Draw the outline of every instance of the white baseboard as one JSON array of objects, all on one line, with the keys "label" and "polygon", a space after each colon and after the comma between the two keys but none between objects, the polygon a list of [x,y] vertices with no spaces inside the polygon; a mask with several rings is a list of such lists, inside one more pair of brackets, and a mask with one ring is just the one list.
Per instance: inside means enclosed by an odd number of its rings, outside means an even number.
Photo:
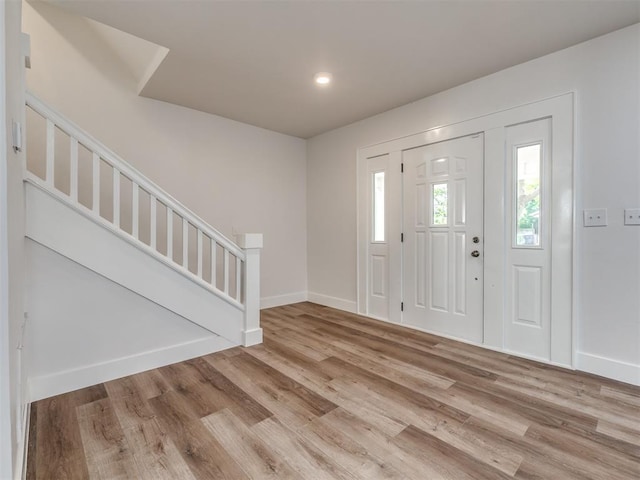
[{"label": "white baseboard", "polygon": [[333,308],[345,311],[351,313],[357,313],[357,303],[354,301],[347,300],[335,297],[320,294],[311,292],[308,292],[307,297],[308,301]]},{"label": "white baseboard", "polygon": [[301,291],[288,294],[261,298],[260,307],[262,309],[271,308],[279,306],[302,302],[307,301],[307,291]]},{"label": "white baseboard", "polygon": [[204,355],[236,346],[225,338],[218,336],[213,336],[206,338],[116,359],[56,373],[32,378],[29,380],[31,402],[94,385],[126,376]]},{"label": "white baseboard", "polygon": [[583,371],[628,383],[640,386],[640,365],[633,364],[582,352],[577,352],[577,369]]},{"label": "white baseboard", "polygon": [[243,346],[247,347],[259,344],[263,342],[263,328],[257,328],[256,329],[248,330],[243,332]]}]

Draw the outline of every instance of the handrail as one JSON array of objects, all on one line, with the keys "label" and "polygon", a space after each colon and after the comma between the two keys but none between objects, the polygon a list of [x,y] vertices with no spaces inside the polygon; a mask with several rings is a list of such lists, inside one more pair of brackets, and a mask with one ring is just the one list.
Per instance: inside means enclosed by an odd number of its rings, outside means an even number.
[{"label": "handrail", "polygon": [[[249,294],[247,288],[246,268],[247,252],[219,232],[104,145],[62,115],[52,109],[31,93],[26,93],[26,105],[46,120],[45,157],[45,175],[43,179],[28,170],[25,174],[25,179],[51,193],[77,210],[160,260],[239,308],[245,309],[247,295],[256,295],[253,291]],[[68,195],[55,186],[56,157],[56,127],[68,137],[70,147],[69,170],[70,189]],[[107,219],[100,214],[101,191],[100,166],[101,160],[112,168],[112,180],[113,220]],[[131,216],[131,232],[124,230],[120,225],[121,199],[120,187],[123,176],[132,183],[131,205],[127,205]],[[142,241],[139,234],[140,220],[140,190],[149,195],[149,244]],[[158,237],[157,208],[158,203],[166,207],[167,226],[165,231],[167,248],[166,253],[160,252],[156,246]],[[173,255],[174,231],[174,213],[182,220],[182,265],[176,262]],[[92,178],[81,177],[78,166],[80,144],[92,154]],[[93,200],[92,209],[79,202],[79,186],[85,180],[87,188],[91,183]],[[210,249],[210,282],[204,278],[204,238],[208,238]],[[197,251],[190,250],[189,235],[190,226],[195,226]],[[190,252],[195,255],[197,263],[197,274],[189,269]],[[218,285],[218,268],[222,269],[222,286]],[[217,252],[218,246],[222,247],[223,256],[218,259]],[[236,282],[230,281],[233,274]]]},{"label": "handrail", "polygon": [[32,93],[26,92],[26,104],[46,119],[50,119],[57,126],[91,151],[98,154],[100,158],[115,167],[123,174],[174,211],[184,218],[188,218],[190,222],[236,256],[244,260],[244,252],[232,241],[204,221],[200,217],[146,177],[140,172],[103,144],[81,129],[71,121],[48,106]]}]

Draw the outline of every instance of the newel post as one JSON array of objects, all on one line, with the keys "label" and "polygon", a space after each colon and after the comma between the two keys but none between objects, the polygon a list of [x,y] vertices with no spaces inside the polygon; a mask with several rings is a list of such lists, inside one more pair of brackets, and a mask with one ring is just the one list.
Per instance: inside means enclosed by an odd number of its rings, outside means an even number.
[{"label": "newel post", "polygon": [[263,336],[263,332],[260,326],[260,252],[263,246],[263,234],[236,234],[236,244],[245,251],[246,259],[244,266],[243,298],[245,299],[245,315],[243,337],[243,346],[249,346],[262,343]]}]

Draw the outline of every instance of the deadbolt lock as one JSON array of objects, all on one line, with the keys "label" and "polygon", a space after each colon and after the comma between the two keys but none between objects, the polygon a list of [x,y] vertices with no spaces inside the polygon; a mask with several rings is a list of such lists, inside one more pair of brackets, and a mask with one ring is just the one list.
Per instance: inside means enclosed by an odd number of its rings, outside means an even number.
[{"label": "deadbolt lock", "polygon": [[471,252],[471,256],[474,257],[479,257],[480,254],[478,250],[475,250]]},{"label": "deadbolt lock", "polygon": [[472,240],[474,244],[480,243],[479,242],[480,240],[478,236],[474,236]]}]

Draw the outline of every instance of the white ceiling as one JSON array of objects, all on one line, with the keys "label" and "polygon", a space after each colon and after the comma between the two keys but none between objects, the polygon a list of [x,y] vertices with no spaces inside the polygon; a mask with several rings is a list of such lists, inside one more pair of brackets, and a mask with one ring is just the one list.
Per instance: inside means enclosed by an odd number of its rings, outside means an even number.
[{"label": "white ceiling", "polygon": [[[49,0],[53,4],[167,48],[169,52],[141,91],[141,95],[181,105],[291,135],[307,138],[407,103],[500,70],[624,27],[640,21],[640,0],[544,0],[390,1],[233,1],[149,0]],[[333,72],[334,84],[329,88],[316,88],[312,82],[313,75],[320,71]]]}]

